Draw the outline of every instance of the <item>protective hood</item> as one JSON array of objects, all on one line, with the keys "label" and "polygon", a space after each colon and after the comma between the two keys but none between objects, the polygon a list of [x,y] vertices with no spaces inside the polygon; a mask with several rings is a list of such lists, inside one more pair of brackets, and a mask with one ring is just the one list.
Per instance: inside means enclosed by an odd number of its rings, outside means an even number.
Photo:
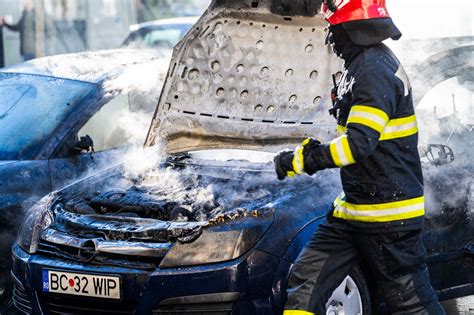
[{"label": "protective hood", "polygon": [[350,38],[354,44],[362,46],[368,46],[380,43],[385,40],[389,38],[396,40],[401,38],[402,34],[393,22],[391,18],[378,18],[380,19],[362,20],[346,22],[341,24]]},{"label": "protective hood", "polygon": [[355,45],[352,40],[348,35],[344,28],[340,25],[329,25],[328,30],[326,41],[326,44],[330,46],[335,54],[339,57],[343,59],[345,62],[344,68],[345,66],[346,70],[348,66],[354,58],[355,59],[365,48],[365,46]]},{"label": "protective hood", "polygon": [[326,21],[315,11],[296,12],[300,6],[296,6],[285,15],[284,6],[277,10],[274,1],[255,1],[256,5],[249,6],[248,1],[224,1],[215,1],[175,49],[167,77],[146,142],[149,147],[162,141],[168,153],[173,153],[204,149],[228,148],[273,151],[295,146],[308,136],[313,136],[325,141],[334,136],[334,121],[327,111],[331,107],[330,94],[333,74],[342,70],[342,63],[324,44]]}]

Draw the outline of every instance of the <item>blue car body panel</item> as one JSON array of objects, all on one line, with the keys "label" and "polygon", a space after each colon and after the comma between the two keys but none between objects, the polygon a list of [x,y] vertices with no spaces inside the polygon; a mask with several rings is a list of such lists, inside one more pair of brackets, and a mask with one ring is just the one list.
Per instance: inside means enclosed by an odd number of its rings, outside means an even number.
[{"label": "blue car body panel", "polygon": [[[49,192],[62,187],[73,179],[76,179],[94,169],[99,169],[104,166],[99,163],[90,163],[90,157],[82,155],[64,155],[66,149],[71,148],[76,140],[76,133],[86,121],[106,103],[110,100],[110,97],[105,97],[104,92],[99,84],[79,81],[69,80],[74,83],[87,85],[89,92],[79,97],[75,96],[69,101],[75,104],[74,108],[69,111],[67,117],[49,134],[44,134],[39,149],[25,151],[25,155],[19,155],[19,160],[11,161],[0,161],[0,221],[0,229],[4,232],[5,238],[0,248],[0,288],[7,277],[5,268],[9,265],[9,253],[11,245],[22,220],[24,211]],[[21,73],[8,73],[6,68],[0,74],[0,78],[27,77],[32,83],[37,77],[44,85],[51,79],[52,84],[56,81],[67,80],[43,75],[33,75]],[[108,150],[97,154],[96,161],[100,161],[100,156],[107,156]],[[68,100],[68,90],[63,90],[64,96]],[[59,171],[54,163],[61,163]],[[34,156],[26,155],[29,151],[34,152]]]},{"label": "blue car body panel", "polygon": [[[285,290],[288,276],[292,263],[314,231],[323,220],[334,196],[329,190],[333,186],[321,184],[333,179],[337,175],[327,173],[319,183],[308,187],[308,194],[303,195],[294,193],[282,194],[268,205],[272,212],[273,221],[262,238],[248,251],[238,258],[224,262],[185,267],[164,268],[158,267],[152,270],[144,270],[75,262],[39,254],[29,255],[15,244],[13,248],[13,275],[19,282],[15,290],[23,289],[26,294],[30,294],[30,307],[48,314],[48,309],[66,311],[73,308],[87,307],[82,302],[95,305],[87,311],[116,312],[120,309],[137,314],[146,314],[175,307],[183,307],[183,302],[190,298],[205,304],[207,300],[219,299],[221,303],[209,303],[217,307],[231,305],[232,314],[274,314],[280,312],[286,295]],[[122,301],[105,301],[101,299],[61,295],[59,300],[55,294],[43,292],[42,285],[42,270],[60,270],[79,273],[113,275],[121,276],[122,288]],[[111,182],[120,172],[116,169],[85,180],[65,189],[65,191],[95,191],[97,183]],[[249,227],[249,220],[234,220],[224,225],[207,228],[212,231],[217,228],[224,231]],[[282,188],[293,185],[290,183],[278,183]],[[314,198],[315,194],[322,197]]]}]

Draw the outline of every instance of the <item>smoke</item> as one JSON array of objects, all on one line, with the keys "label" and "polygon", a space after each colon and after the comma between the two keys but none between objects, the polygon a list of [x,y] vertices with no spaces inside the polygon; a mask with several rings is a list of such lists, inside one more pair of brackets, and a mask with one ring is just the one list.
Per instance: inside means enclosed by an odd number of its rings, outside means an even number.
[{"label": "smoke", "polygon": [[460,220],[464,218],[463,213],[474,214],[474,201],[473,197],[474,185],[472,158],[474,158],[474,133],[473,104],[472,81],[461,84],[456,78],[446,81],[430,91],[420,103],[417,112],[421,145],[436,144],[446,145],[453,151],[455,160],[449,164],[436,167],[425,163],[424,173],[425,183],[426,208],[429,217],[441,216],[446,217],[452,216]]},{"label": "smoke", "polygon": [[446,145],[453,151],[455,160],[450,164],[435,167],[426,163],[424,169],[426,205],[428,217],[444,217],[448,223],[450,218],[460,220],[467,219],[463,214],[467,213],[470,217],[474,212],[474,201],[473,197],[474,184],[472,160],[474,156],[474,119],[473,112],[474,106],[473,81],[467,80],[461,76],[449,79],[436,86],[426,94],[416,108],[419,127],[420,145],[437,144]]},{"label": "smoke", "polygon": [[[99,83],[104,80],[110,80],[115,77],[117,80],[118,84],[105,84],[110,86],[110,90],[116,90],[121,87],[130,89],[134,88],[137,90],[148,91],[149,84],[147,80],[155,78],[159,72],[166,72],[171,56],[171,51],[167,50],[149,49],[142,49],[138,50],[130,49],[114,49],[112,50],[93,51],[69,54],[58,55],[31,60],[2,70],[6,72],[15,72],[55,76],[61,78]],[[118,79],[121,76],[127,77],[131,75],[137,81]],[[144,71],[146,75],[141,76],[139,71]],[[145,90],[140,86],[145,83]],[[129,82],[124,85],[124,81]]]},{"label": "smoke", "polygon": [[[394,51],[404,66],[412,81],[418,83],[413,86],[415,94],[428,91],[416,106],[416,110],[419,132],[420,147],[425,149],[428,144],[446,145],[453,150],[455,160],[447,165],[433,166],[424,158],[423,167],[427,216],[433,219],[439,218],[440,225],[448,225],[451,220],[463,220],[473,213],[473,193],[474,185],[472,159],[474,155],[474,115],[473,78],[468,69],[463,74],[455,71],[460,65],[472,63],[472,60],[461,60],[462,55],[444,53],[458,47],[474,45],[474,29],[472,24],[474,4],[471,0],[455,0],[448,3],[440,0],[421,0],[416,2],[409,0],[398,0],[387,3],[390,14],[403,35],[399,42],[390,41],[386,42]],[[447,78],[433,87],[432,75]],[[443,69],[440,71],[431,73],[429,69]],[[434,60],[431,64],[426,60]]]},{"label": "smoke", "polygon": [[[271,162],[273,155],[264,153],[241,150],[213,150],[192,153],[181,161],[169,162],[170,165],[183,163],[182,167],[175,167],[171,166],[164,168],[157,167],[165,160],[161,144],[153,147],[141,149],[132,149],[124,156],[124,172],[127,177],[141,179],[140,186],[155,192],[160,191],[175,192],[173,200],[178,201],[190,198],[196,207],[201,208],[206,205],[213,204],[224,204],[228,207],[235,207],[243,201],[261,197],[267,194],[266,190],[250,191],[245,189],[255,186],[259,186],[264,183],[276,180]],[[210,167],[209,171],[204,172],[206,177],[216,175],[217,179],[224,179],[213,181],[197,181],[199,169],[193,169],[196,164]],[[237,178],[229,174],[222,173],[223,170],[233,170],[240,171],[246,175]],[[189,164],[190,168],[183,166]],[[227,182],[223,186],[222,182]]]},{"label": "smoke", "polygon": [[[226,158],[230,152],[209,151],[206,157],[201,151],[198,158],[192,155],[168,161],[163,165],[163,156],[160,151],[153,148],[147,148],[142,150],[131,150],[127,155],[124,164],[124,172],[127,181],[117,185],[118,180],[109,181],[94,191],[104,191],[100,194],[82,195],[80,200],[70,200],[69,211],[81,211],[80,207],[75,207],[74,204],[81,205],[92,200],[87,210],[108,215],[137,216],[162,220],[181,221],[211,221],[215,218],[225,216],[236,218],[256,214],[261,210],[274,207],[280,198],[293,196],[303,189],[310,191],[315,197],[324,196],[328,193],[337,194],[339,178],[327,170],[313,177],[303,176],[281,182],[277,180],[272,161],[265,161],[259,154],[247,151],[247,155],[254,155],[251,160],[260,159],[257,163],[239,158]],[[131,213],[131,209],[138,209]],[[222,155],[216,158],[216,154]]]},{"label": "smoke", "polygon": [[[155,146],[146,148],[142,147],[132,147],[126,152],[122,158],[124,171],[124,175],[129,178],[143,178],[147,179],[157,177],[158,175],[155,170],[159,165],[162,160],[164,155],[160,145]],[[170,176],[162,176],[165,180]]]},{"label": "smoke", "polygon": [[[458,36],[473,36],[472,19],[473,5],[472,1],[450,1],[448,10],[445,2],[421,1],[404,1],[389,4],[389,10],[395,22],[404,34],[403,41],[388,43],[395,52],[411,77],[417,79],[415,94],[423,90],[428,91],[416,106],[416,110],[419,130],[420,147],[424,148],[431,143],[445,145],[452,149],[455,159],[452,163],[435,167],[428,163],[423,163],[423,168],[425,183],[425,195],[427,214],[428,218],[444,218],[444,225],[451,220],[465,220],[464,214],[473,214],[473,198],[474,180],[471,175],[473,170],[472,164],[474,139],[474,98],[473,91],[474,85],[472,76],[467,69],[465,74],[451,71],[464,62],[469,64],[473,60],[462,60],[454,53],[445,55],[444,59],[434,58],[432,64],[425,62],[430,59],[456,47],[473,45],[473,38],[452,38]],[[437,76],[446,77],[445,81],[432,87],[431,77],[423,77],[422,70],[439,69],[442,64],[447,65],[443,68],[444,73],[436,73]],[[452,62],[452,69],[448,66]]]},{"label": "smoke", "polygon": [[[136,61],[131,64],[127,64],[127,66],[113,77],[107,80],[103,85],[106,91],[119,91],[123,94],[128,93],[133,93],[151,95],[155,97],[159,97],[166,75],[171,57],[171,50],[164,49],[162,50],[121,50],[118,59],[115,52],[113,58],[117,59],[120,64],[125,64],[119,60],[124,59],[132,58],[145,61]],[[137,59],[137,53],[139,57]]]},{"label": "smoke", "polygon": [[443,142],[449,145],[453,145],[457,148],[462,149],[468,147],[469,142],[469,137],[463,137],[463,141],[456,141],[458,134],[468,133],[474,127],[474,113],[473,109],[474,103],[474,82],[470,81],[463,82],[459,82],[458,78],[453,78],[443,82],[427,93],[417,107],[417,115],[420,132],[420,143]]}]

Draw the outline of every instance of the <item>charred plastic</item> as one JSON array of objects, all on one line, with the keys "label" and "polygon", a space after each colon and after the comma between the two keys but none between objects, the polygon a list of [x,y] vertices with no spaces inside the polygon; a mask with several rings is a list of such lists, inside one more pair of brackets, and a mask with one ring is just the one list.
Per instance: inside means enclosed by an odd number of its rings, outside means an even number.
[{"label": "charred plastic", "polygon": [[[173,247],[185,248],[186,243],[195,247],[207,239],[218,242],[220,238],[226,239],[236,233],[242,233],[243,245],[235,246],[234,255],[241,255],[260,238],[272,222],[273,212],[269,204],[272,200],[272,187],[263,180],[252,175],[242,182],[241,176],[238,181],[232,178],[201,175],[192,172],[161,170],[138,182],[128,180],[116,181],[119,188],[107,189],[108,183],[104,192],[72,193],[60,192],[49,206],[54,218],[52,223],[46,230],[42,231],[37,250],[41,254],[69,260],[110,265],[124,265],[144,269],[151,269],[157,266]],[[168,260],[173,259],[173,263],[179,263],[175,251]],[[224,255],[219,259],[234,259],[232,255]],[[221,232],[223,225],[226,232]],[[230,232],[233,225],[235,230]]]}]

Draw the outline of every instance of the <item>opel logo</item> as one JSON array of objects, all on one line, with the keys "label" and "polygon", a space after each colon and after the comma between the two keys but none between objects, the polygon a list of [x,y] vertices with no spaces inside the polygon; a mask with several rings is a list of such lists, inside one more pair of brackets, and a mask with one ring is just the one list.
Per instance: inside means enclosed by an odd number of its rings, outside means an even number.
[{"label": "opel logo", "polygon": [[79,258],[80,260],[85,262],[89,262],[93,260],[97,254],[96,243],[94,240],[88,240],[84,242],[79,250]]}]

